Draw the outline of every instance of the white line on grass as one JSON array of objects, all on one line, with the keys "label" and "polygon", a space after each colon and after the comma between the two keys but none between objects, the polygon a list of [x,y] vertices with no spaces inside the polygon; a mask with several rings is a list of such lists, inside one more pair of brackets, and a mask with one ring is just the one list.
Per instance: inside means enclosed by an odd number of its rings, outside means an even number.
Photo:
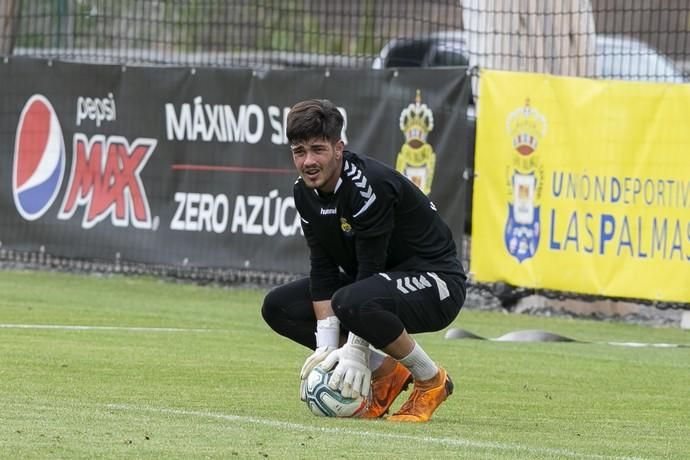
[{"label": "white line on grass", "polygon": [[686,348],[690,347],[690,345],[686,344],[681,344],[659,343],[652,343],[630,342],[607,342],[604,344],[615,346],[628,347],[639,348],[643,347],[664,348]]},{"label": "white line on grass", "polygon": [[37,329],[60,330],[98,331],[120,331],[143,332],[211,332],[224,331],[219,329],[184,328],[147,327],[133,327],[111,326],[68,325],[31,324],[0,324],[0,329]]},{"label": "white line on grass", "polygon": [[386,438],[394,440],[409,441],[432,444],[439,444],[451,447],[470,447],[474,448],[524,452],[530,455],[545,454],[584,459],[636,460],[640,457],[620,457],[592,454],[587,454],[563,449],[531,447],[526,445],[506,443],[480,441],[458,438],[405,435],[375,431],[313,426],[276,420],[201,411],[193,411],[187,410],[123,404],[109,404],[105,407],[118,410],[156,413],[211,418],[247,424],[260,425],[299,431],[307,431],[350,436],[371,437],[378,439]]}]

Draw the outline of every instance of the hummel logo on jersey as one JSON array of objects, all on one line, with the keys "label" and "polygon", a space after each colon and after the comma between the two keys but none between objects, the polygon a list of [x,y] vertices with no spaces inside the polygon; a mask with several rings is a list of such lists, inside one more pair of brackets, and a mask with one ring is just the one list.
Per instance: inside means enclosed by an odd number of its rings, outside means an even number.
[{"label": "hummel logo on jersey", "polygon": [[[408,276],[395,279],[397,289],[404,294],[407,294],[421,290],[432,286],[431,282],[422,274],[418,276]],[[425,272],[436,284],[440,300],[442,301],[450,296],[450,294],[446,282],[441,279],[436,273],[432,272]],[[388,274],[383,272],[378,274],[387,280],[392,282],[393,280]]]},{"label": "hummel logo on jersey", "polygon": [[346,160],[345,163],[345,174],[351,179],[353,184],[359,189],[358,192],[363,198],[367,200],[363,207],[356,213],[352,217],[356,217],[365,211],[369,207],[371,206],[376,199],[376,196],[370,184],[368,185],[367,179],[356,165]]},{"label": "hummel logo on jersey", "polygon": [[367,180],[360,169],[357,168],[356,165],[349,163],[349,161],[345,161],[345,171],[347,176],[350,177],[354,184],[361,190],[359,191],[360,195],[367,199],[371,198],[373,196],[375,199],[375,195],[372,190],[371,186],[367,186]]},{"label": "hummel logo on jersey", "polygon": [[326,209],[322,208],[320,210],[320,214],[323,215],[335,215],[337,211],[335,208],[330,208]]},{"label": "hummel logo on jersey", "polygon": [[397,279],[396,286],[397,289],[404,294],[405,294],[433,286],[431,284],[424,275],[421,275],[417,277],[406,277]]}]

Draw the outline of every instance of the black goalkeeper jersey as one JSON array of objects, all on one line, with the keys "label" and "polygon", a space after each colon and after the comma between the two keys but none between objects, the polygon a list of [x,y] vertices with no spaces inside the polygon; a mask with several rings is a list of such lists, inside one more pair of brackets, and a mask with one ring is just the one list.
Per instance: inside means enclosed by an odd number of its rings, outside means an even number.
[{"label": "black goalkeeper jersey", "polygon": [[452,273],[464,276],[463,268],[457,257],[456,247],[450,229],[438,214],[434,205],[422,191],[408,179],[393,169],[369,157],[345,151],[343,157],[343,167],[334,193],[325,195],[306,187],[301,177],[295,182],[294,191],[295,205],[302,219],[302,227],[310,249],[312,298],[316,301],[329,299],[340,286],[340,269],[358,281],[381,271],[426,271]]}]

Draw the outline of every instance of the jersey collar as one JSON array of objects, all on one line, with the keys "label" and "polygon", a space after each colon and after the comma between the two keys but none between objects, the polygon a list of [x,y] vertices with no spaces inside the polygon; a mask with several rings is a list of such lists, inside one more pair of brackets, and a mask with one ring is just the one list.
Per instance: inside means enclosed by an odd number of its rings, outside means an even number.
[{"label": "jersey collar", "polygon": [[333,192],[326,195],[323,194],[318,191],[318,189],[313,189],[315,194],[320,197],[323,197],[335,195],[338,191],[343,182],[341,177],[339,177],[334,190]]}]

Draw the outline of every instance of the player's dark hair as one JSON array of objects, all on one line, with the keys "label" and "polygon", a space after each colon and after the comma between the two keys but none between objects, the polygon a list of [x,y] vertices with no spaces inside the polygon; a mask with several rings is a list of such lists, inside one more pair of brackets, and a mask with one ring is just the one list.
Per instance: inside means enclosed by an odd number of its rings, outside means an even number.
[{"label": "player's dark hair", "polygon": [[331,101],[324,99],[310,99],[295,104],[291,109],[287,117],[286,134],[289,142],[294,143],[301,142],[316,138],[319,139],[325,139],[334,144],[340,139],[344,120],[342,115],[335,105]]}]

